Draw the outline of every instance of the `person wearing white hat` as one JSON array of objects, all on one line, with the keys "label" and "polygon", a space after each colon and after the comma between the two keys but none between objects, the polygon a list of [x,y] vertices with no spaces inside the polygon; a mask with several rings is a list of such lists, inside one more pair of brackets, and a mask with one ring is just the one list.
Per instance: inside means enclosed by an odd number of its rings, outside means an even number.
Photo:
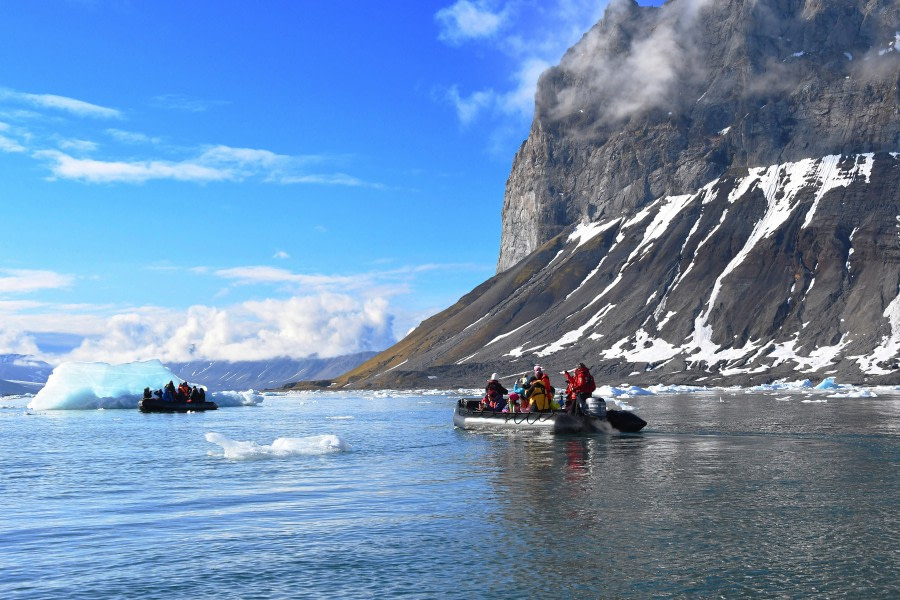
[{"label": "person wearing white hat", "polygon": [[497,412],[502,411],[506,404],[504,396],[508,391],[499,381],[497,373],[493,373],[485,388],[485,395],[482,401],[482,410],[492,410]]}]

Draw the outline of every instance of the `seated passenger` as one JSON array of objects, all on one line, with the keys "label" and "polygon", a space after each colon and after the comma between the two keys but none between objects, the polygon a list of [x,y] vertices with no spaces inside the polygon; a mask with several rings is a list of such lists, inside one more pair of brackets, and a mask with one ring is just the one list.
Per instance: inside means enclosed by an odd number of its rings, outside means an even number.
[{"label": "seated passenger", "polygon": [[506,406],[501,412],[520,412],[518,405],[520,401],[520,397],[517,393],[513,392],[509,394],[508,402]]},{"label": "seated passenger", "polygon": [[534,378],[530,378],[526,390],[526,398],[531,406],[531,412],[547,412],[551,410],[551,395],[545,384],[543,379]]},{"label": "seated passenger", "polygon": [[192,403],[197,403],[201,402],[200,397],[199,389],[195,386],[193,386],[190,393],[190,397],[188,401]]},{"label": "seated passenger", "polygon": [[151,391],[149,387],[145,387],[144,391],[143,392],[143,399],[147,400],[152,398],[152,395]]},{"label": "seated passenger", "polygon": [[506,401],[503,396],[508,393],[508,390],[500,384],[497,373],[493,373],[485,388],[486,393],[482,401],[482,410],[488,410],[501,411],[506,404]]},{"label": "seated passenger", "polygon": [[514,385],[513,391],[521,397],[525,396],[525,386],[527,385],[528,377],[528,373],[523,373],[522,376],[517,379]]}]

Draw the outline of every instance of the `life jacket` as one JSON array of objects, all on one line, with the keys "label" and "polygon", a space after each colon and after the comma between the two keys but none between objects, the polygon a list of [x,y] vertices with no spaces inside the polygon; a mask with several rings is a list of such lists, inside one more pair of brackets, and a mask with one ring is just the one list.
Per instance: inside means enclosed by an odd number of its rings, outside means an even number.
[{"label": "life jacket", "polygon": [[537,411],[545,411],[550,410],[550,396],[542,380],[536,380],[531,384],[530,393],[528,397],[534,410]]}]

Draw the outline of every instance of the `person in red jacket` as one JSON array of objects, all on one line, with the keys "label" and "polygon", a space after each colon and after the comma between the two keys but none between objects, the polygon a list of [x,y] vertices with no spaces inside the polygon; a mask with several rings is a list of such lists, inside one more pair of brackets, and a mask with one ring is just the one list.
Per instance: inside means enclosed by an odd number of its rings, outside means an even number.
[{"label": "person in red jacket", "polygon": [[586,400],[596,388],[594,379],[586,365],[583,362],[578,364],[573,377],[568,371],[563,371],[568,381],[566,409],[572,414],[583,414],[587,412]]}]

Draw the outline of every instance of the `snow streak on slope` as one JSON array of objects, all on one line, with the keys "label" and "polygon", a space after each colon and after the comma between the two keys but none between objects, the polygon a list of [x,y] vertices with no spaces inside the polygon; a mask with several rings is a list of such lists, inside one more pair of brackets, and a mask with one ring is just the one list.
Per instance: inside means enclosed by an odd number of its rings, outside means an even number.
[{"label": "snow streak on slope", "polygon": [[[566,250],[572,254],[588,240],[618,224],[620,228],[613,244],[606,250],[596,267],[566,296],[564,302],[585,292],[585,282],[597,277],[606,281],[589,301],[565,318],[582,322],[542,349],[531,349],[536,356],[547,357],[588,339],[596,340],[616,327],[615,321],[628,316],[615,307],[630,290],[622,287],[627,285],[649,296],[638,303],[651,311],[641,326],[623,338],[617,334],[599,354],[605,359],[658,364],[682,354],[687,363],[719,364],[723,372],[760,372],[764,363],[793,361],[800,368],[817,371],[842,359],[855,336],[846,336],[814,349],[799,341],[799,332],[791,340],[781,336],[770,339],[744,339],[739,344],[722,346],[713,340],[732,337],[713,332],[714,312],[724,307],[724,291],[733,292],[734,282],[729,280],[738,269],[742,273],[752,268],[746,261],[759,259],[771,242],[761,243],[784,232],[789,221],[805,229],[818,223],[814,219],[827,192],[857,184],[869,184],[875,160],[874,153],[851,156],[836,155],[752,169],[744,177],[722,177],[711,182],[693,194],[663,197],[629,218],[580,226],[569,236]],[[883,313],[892,330],[871,355],[855,357],[864,372],[875,374],[888,373],[883,364],[900,352],[900,294]],[[708,277],[708,297],[697,298],[699,312],[679,315],[666,308],[669,297],[693,270],[691,285]],[[657,243],[670,249],[671,276],[661,281],[639,281],[654,270],[649,263],[660,258],[650,252]],[[804,300],[816,281],[813,273],[806,288],[798,288],[792,272],[783,289],[791,289],[783,304],[789,308]],[[691,333],[684,337],[664,339],[659,332],[672,319],[677,331],[679,317]],[[722,258],[724,263],[706,262],[724,241],[737,245]],[[754,213],[740,237],[733,237],[726,228]],[[680,290],[678,305],[683,312],[689,290]],[[506,355],[519,356],[529,352],[520,345]],[[597,304],[588,315],[583,312]],[[708,273],[714,263],[716,271]]]}]

